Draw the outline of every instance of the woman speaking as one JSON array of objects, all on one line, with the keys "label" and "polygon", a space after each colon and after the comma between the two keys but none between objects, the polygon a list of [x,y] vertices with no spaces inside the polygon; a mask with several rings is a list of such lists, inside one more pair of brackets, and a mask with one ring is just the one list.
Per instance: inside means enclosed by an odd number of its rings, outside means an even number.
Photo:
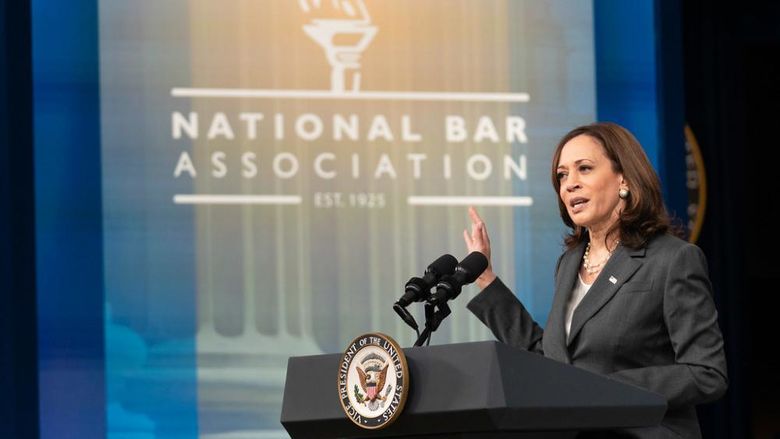
[{"label": "woman speaking", "polygon": [[[625,129],[613,123],[596,123],[576,128],[565,135],[556,148],[552,162],[552,183],[557,193],[561,219],[572,231],[565,238],[566,251],[559,258],[555,271],[555,293],[545,329],[539,326],[516,297],[495,274],[491,264],[476,281],[481,291],[467,306],[504,343],[659,393],[667,399],[668,411],[658,427],[626,429],[616,433],[623,437],[654,438],[701,438],[695,405],[720,398],[727,389],[726,364],[722,338],[712,297],[705,256],[699,248],[672,235],[661,195],[659,180],[637,140]],[[471,231],[463,230],[468,251],[481,251],[490,261],[490,242],[485,224],[474,209],[470,207]]]}]

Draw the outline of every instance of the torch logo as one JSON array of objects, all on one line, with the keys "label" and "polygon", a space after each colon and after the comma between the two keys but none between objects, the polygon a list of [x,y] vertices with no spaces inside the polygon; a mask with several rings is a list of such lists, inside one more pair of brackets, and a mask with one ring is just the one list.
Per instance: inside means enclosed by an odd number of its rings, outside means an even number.
[{"label": "torch logo", "polygon": [[300,6],[304,12],[312,16],[310,23],[303,26],[305,33],[324,49],[326,57],[331,67],[330,83],[332,92],[357,92],[360,88],[360,60],[362,53],[368,46],[378,31],[377,27],[371,24],[371,19],[365,6],[363,0],[331,0],[330,2],[321,0],[299,0]]}]

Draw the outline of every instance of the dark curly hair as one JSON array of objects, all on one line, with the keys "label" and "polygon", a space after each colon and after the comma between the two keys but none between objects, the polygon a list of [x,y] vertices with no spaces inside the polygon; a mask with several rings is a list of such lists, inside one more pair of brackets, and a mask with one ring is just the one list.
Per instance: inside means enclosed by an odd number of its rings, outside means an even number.
[{"label": "dark curly hair", "polygon": [[604,148],[604,152],[611,162],[613,171],[621,174],[628,184],[630,192],[625,207],[620,213],[618,221],[608,230],[604,240],[617,233],[622,245],[635,249],[643,247],[649,239],[656,235],[670,232],[670,219],[664,206],[659,179],[639,142],[628,130],[617,124],[608,122],[600,122],[578,127],[572,130],[561,139],[555,151],[552,162],[552,182],[558,198],[559,211],[563,222],[573,230],[566,236],[564,242],[569,249],[588,239],[588,234],[584,227],[578,226],[571,219],[565,205],[560,197],[560,182],[557,177],[557,168],[564,145],[577,136],[586,135],[592,138]]}]

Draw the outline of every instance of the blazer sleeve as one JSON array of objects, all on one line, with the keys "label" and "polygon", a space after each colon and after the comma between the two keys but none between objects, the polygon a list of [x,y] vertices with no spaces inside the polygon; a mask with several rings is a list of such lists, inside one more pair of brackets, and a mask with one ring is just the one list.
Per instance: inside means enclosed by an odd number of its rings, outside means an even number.
[{"label": "blazer sleeve", "polygon": [[679,249],[670,262],[668,275],[664,287],[663,310],[664,320],[675,355],[675,364],[621,370],[609,375],[615,379],[640,386],[665,396],[671,409],[684,406],[690,406],[715,400],[721,397],[727,389],[727,373],[723,339],[717,321],[717,313],[711,294],[711,285],[709,280],[706,259],[701,249],[691,244],[687,244]]},{"label": "blazer sleeve", "polygon": [[498,340],[506,344],[541,354],[543,354],[542,345],[543,330],[534,320],[522,304],[511,291],[497,276],[486,288],[479,293],[467,304],[467,308],[481,321],[489,328]]}]

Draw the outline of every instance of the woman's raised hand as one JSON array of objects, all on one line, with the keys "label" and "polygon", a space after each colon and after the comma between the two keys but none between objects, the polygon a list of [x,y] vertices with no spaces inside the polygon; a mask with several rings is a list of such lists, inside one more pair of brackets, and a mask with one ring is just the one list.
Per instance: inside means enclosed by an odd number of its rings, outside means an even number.
[{"label": "woman's raised hand", "polygon": [[486,226],[481,218],[473,207],[469,207],[469,215],[471,219],[471,232],[464,228],[463,236],[469,253],[476,251],[483,253],[488,260],[488,266],[484,272],[480,275],[476,282],[478,286],[481,290],[488,286],[494,280],[496,276],[492,269],[490,242]]}]

